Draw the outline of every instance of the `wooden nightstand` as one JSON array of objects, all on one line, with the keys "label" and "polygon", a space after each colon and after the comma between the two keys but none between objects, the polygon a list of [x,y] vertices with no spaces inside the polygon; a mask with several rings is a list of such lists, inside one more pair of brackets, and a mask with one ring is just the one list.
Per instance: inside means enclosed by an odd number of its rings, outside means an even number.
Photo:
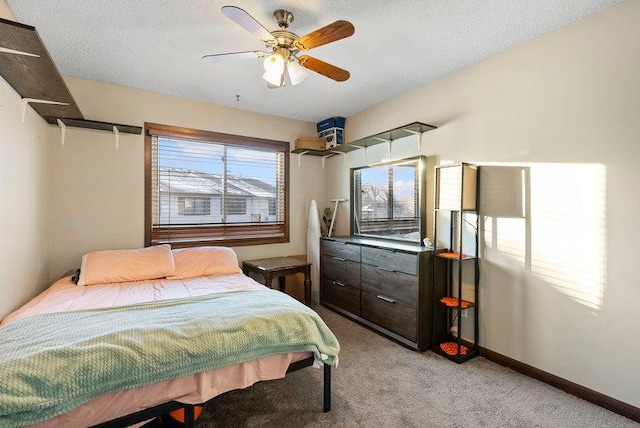
[{"label": "wooden nightstand", "polygon": [[250,260],[244,261],[242,265],[243,272],[248,275],[252,272],[261,275],[265,280],[265,285],[272,289],[272,279],[277,277],[279,281],[279,290],[285,293],[285,276],[300,273],[304,273],[304,303],[309,306],[311,303],[311,280],[310,276],[311,263],[292,257],[277,257],[273,258],[269,258]]}]

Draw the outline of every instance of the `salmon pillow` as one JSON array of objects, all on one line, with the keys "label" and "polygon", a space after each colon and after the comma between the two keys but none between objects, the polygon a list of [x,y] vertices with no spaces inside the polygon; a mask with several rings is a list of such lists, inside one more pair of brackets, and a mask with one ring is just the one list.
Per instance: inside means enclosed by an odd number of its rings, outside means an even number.
[{"label": "salmon pillow", "polygon": [[241,269],[239,268],[236,254],[231,248],[225,247],[193,247],[195,248],[174,249],[173,254],[176,270],[175,275],[166,279],[182,279],[210,275],[218,275],[242,273]]},{"label": "salmon pillow", "polygon": [[164,278],[176,273],[173,255],[170,245],[159,245],[139,249],[109,250],[91,252],[83,255],[78,286],[105,283],[112,283]]}]

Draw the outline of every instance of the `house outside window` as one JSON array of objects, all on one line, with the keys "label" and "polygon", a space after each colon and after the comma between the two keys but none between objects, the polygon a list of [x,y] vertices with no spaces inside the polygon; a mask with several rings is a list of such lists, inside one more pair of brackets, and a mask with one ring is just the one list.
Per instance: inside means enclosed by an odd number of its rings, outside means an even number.
[{"label": "house outside window", "polygon": [[202,245],[250,245],[289,241],[288,199],[289,143],[146,123],[145,129],[145,240],[147,245],[169,243],[175,248]]}]

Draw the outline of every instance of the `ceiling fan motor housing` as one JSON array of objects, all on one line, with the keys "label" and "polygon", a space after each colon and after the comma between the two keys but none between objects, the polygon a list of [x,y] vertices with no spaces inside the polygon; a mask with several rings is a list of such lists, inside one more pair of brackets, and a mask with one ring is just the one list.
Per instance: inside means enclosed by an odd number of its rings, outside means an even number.
[{"label": "ceiling fan motor housing", "polygon": [[274,51],[277,50],[286,50],[288,57],[289,52],[294,55],[299,51],[293,46],[293,42],[299,37],[297,35],[289,31],[285,30],[276,30],[271,33],[277,39],[277,45],[273,47]]}]

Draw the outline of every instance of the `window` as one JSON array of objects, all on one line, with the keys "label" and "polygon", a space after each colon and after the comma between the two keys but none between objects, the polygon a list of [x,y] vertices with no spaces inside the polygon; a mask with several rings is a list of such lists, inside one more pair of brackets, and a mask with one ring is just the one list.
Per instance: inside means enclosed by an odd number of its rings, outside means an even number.
[{"label": "window", "polygon": [[402,160],[382,163],[355,168],[351,169],[352,181],[352,234],[420,242],[426,232],[426,218],[424,165],[425,161],[422,156]]},{"label": "window", "polygon": [[210,198],[179,197],[178,198],[178,214],[184,216],[196,216],[210,215]]},{"label": "window", "polygon": [[[247,211],[247,200],[243,198],[237,198],[235,199],[230,199],[227,203],[227,215],[246,215]],[[260,213],[255,213],[258,214]]]},{"label": "window", "polygon": [[276,141],[147,123],[145,127],[145,239],[146,245],[169,243],[175,248],[200,245],[225,245],[233,246],[289,242],[288,200],[289,142]]}]

